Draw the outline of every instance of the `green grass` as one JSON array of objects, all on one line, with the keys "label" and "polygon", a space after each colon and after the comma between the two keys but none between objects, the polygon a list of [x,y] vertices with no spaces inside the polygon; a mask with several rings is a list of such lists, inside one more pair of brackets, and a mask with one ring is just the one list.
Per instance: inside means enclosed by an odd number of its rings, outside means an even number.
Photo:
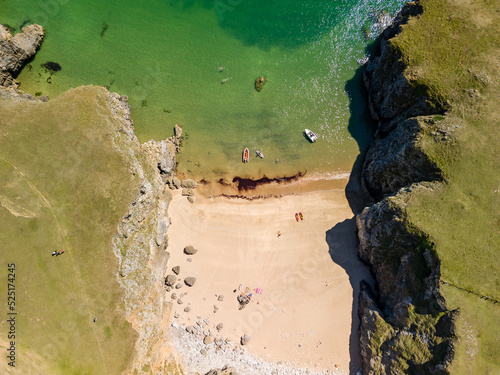
[{"label": "green grass", "polygon": [[[3,262],[0,271],[0,288],[7,290],[7,263],[15,263],[16,271],[17,351],[16,372],[22,374],[109,374],[120,373],[125,369],[132,354],[136,333],[126,321],[121,306],[121,290],[116,280],[117,260],[112,251],[111,242],[121,217],[126,213],[133,185],[123,158],[113,146],[110,134],[111,130],[104,116],[111,116],[104,104],[103,90],[96,88],[81,88],[67,93],[47,103],[15,103],[8,101],[0,102],[0,195],[1,199],[0,214],[0,251]],[[0,372],[4,373],[9,370],[2,355],[0,362]],[[52,258],[51,252],[64,250],[65,254]],[[6,323],[1,321],[0,332],[6,332]],[[2,335],[0,346],[6,346]],[[2,320],[6,313],[2,307]]]},{"label": "green grass", "polygon": [[402,54],[402,59],[410,68],[407,72],[408,77],[413,77],[414,84],[419,89],[427,92],[434,101],[443,102],[447,101],[458,102],[464,99],[467,94],[464,89],[481,88],[488,79],[482,70],[483,56],[499,41],[494,30],[498,31],[498,24],[495,24],[495,18],[498,18],[498,5],[495,1],[427,0],[422,0],[423,14],[410,20],[408,24],[402,27],[404,31],[392,41],[392,46]]},{"label": "green grass", "polygon": [[[433,161],[442,169],[447,183],[437,192],[414,195],[406,211],[411,222],[430,236],[441,262],[442,280],[478,294],[500,299],[500,171],[498,120],[500,116],[498,95],[500,76],[500,9],[496,1],[422,0],[424,13],[416,19],[411,20],[394,42],[393,47],[401,51],[403,58],[410,66],[409,72],[414,78],[415,84],[426,86],[434,99],[451,103],[451,109],[445,118],[435,117],[436,124],[453,131],[452,139],[446,142],[437,141],[435,136],[426,133],[422,141],[422,147]],[[497,330],[500,307],[452,287],[443,287],[442,292],[450,309],[459,308],[461,312],[458,327],[459,337],[452,374],[480,373],[485,374],[499,373],[500,365],[500,340]],[[465,331],[475,333],[471,340]]]}]

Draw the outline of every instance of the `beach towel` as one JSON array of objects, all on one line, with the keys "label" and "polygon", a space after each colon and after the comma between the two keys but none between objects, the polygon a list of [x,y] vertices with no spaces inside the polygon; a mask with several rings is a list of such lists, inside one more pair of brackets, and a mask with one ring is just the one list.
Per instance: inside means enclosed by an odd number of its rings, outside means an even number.
[{"label": "beach towel", "polygon": [[263,289],[259,288],[258,288],[254,291],[258,294],[261,295],[263,291]]}]

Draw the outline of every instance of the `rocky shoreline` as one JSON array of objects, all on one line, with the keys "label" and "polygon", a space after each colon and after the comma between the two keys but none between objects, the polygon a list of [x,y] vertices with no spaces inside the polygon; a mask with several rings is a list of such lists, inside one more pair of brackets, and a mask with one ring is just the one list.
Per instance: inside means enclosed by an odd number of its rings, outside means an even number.
[{"label": "rocky shoreline", "polygon": [[[403,354],[403,343],[410,341],[421,346],[428,357],[424,368],[428,373],[445,374],[453,356],[455,311],[448,311],[444,299],[439,291],[440,263],[425,233],[408,230],[405,208],[410,195],[422,190],[439,189],[442,175],[438,167],[427,158],[420,148],[419,141],[423,132],[435,134],[436,142],[451,142],[453,129],[433,120],[445,114],[447,107],[418,92],[405,75],[405,67],[390,46],[390,40],[401,31],[401,25],[423,10],[417,1],[405,6],[394,22],[381,36],[381,54],[367,63],[364,79],[369,95],[369,104],[372,117],[379,122],[375,139],[366,155],[361,178],[362,187],[377,202],[365,208],[356,218],[360,243],[358,256],[370,266],[378,288],[374,292],[363,282],[361,289],[359,314],[361,319],[360,336],[363,374],[388,373],[401,373],[415,365]],[[245,369],[245,374],[313,374],[312,370],[298,369],[284,363],[270,363],[254,357],[230,344],[224,349],[205,349],[201,337],[186,332],[185,327],[170,326],[171,303],[165,294],[164,277],[169,257],[167,232],[169,225],[168,208],[171,197],[170,189],[183,188],[182,183],[175,176],[175,159],[182,131],[176,127],[174,136],[160,142],[151,141],[141,145],[135,136],[126,96],[107,93],[107,104],[120,125],[113,133],[114,145],[126,158],[129,171],[137,182],[137,192],[132,198],[128,213],[124,216],[113,243],[113,248],[119,262],[118,281],[123,289],[126,315],[139,335],[128,372],[140,372],[146,366],[156,373],[169,373],[171,364],[180,362],[168,342],[172,341],[182,353],[185,363],[191,363],[197,370],[208,371],[212,368],[228,365]],[[35,97],[17,90],[16,74],[36,52],[43,40],[44,30],[40,25],[29,25],[13,37],[7,28],[0,25],[0,50],[8,52],[0,55],[0,99],[48,101],[47,97]],[[414,311],[424,312],[433,317],[432,321],[420,321]],[[192,200],[194,186],[184,186],[186,199]]]},{"label": "rocky shoreline", "polygon": [[[423,10],[418,1],[406,5],[389,28],[382,33],[380,43],[381,54],[367,62],[364,74],[364,82],[368,93],[371,116],[378,123],[375,138],[367,152],[362,170],[361,182],[365,191],[375,203],[367,207],[356,217],[359,240],[359,256],[369,266],[376,281],[377,290],[373,291],[364,283],[361,287],[359,314],[361,319],[360,340],[363,374],[391,373],[395,374],[413,372],[435,374],[447,374],[454,352],[456,311],[449,311],[440,290],[440,263],[433,245],[426,235],[408,221],[405,208],[412,195],[424,191],[440,189],[443,178],[441,170],[422,152],[421,139],[425,133],[434,135],[434,142],[452,142],[454,126],[445,126],[445,121],[435,121],[446,116],[447,105],[432,100],[416,85],[399,55],[391,45],[391,41],[401,30],[410,17],[420,14]],[[417,353],[410,353],[410,347],[417,347]]]}]

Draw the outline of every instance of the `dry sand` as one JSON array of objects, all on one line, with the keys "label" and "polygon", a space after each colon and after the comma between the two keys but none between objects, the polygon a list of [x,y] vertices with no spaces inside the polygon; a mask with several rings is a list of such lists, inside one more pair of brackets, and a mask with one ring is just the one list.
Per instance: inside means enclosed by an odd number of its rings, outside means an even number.
[{"label": "dry sand", "polygon": [[[172,274],[171,267],[180,266],[179,282],[189,275],[197,278],[193,287],[184,286],[167,293],[188,293],[182,298],[183,304],[173,303],[172,323],[183,326],[196,325],[196,321],[208,319],[204,331],[210,330],[215,337],[229,338],[237,346],[243,333],[252,337],[246,348],[248,353],[273,362],[284,361],[315,370],[342,370],[346,373],[355,372],[359,367],[357,328],[357,298],[360,279],[370,280],[370,274],[357,257],[354,217],[346,199],[344,189],[330,189],[256,200],[219,197],[212,198],[197,196],[193,205],[176,190],[168,210],[171,224],[168,233],[168,250],[171,256],[166,274]],[[242,310],[238,309],[237,295],[245,291],[252,294],[251,302]],[[190,257],[182,252],[186,245],[193,245],[199,251]],[[305,219],[296,221],[295,215],[301,211]],[[224,325],[218,332],[215,326],[220,323]],[[261,295],[256,294],[256,287],[263,290]],[[191,312],[183,312],[189,305]],[[217,299],[222,295],[223,301]]]}]

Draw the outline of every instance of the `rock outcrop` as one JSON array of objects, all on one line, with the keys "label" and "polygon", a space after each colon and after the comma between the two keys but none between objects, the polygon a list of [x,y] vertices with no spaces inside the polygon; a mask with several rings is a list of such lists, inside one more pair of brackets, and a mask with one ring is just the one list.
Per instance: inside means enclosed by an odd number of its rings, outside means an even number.
[{"label": "rock outcrop", "polygon": [[7,86],[18,86],[14,78],[26,62],[34,55],[41,44],[44,36],[44,28],[38,25],[35,24],[22,28],[22,32],[13,36],[6,26],[0,25],[0,49],[2,52],[0,55],[0,85]]},{"label": "rock outcrop", "polygon": [[440,169],[427,156],[421,148],[420,144],[424,134],[435,133],[448,137],[443,129],[439,133],[436,125],[433,116],[420,116],[403,120],[385,137],[377,136],[367,152],[364,163],[361,183],[365,190],[375,199],[379,199],[415,182],[440,180],[443,178]]},{"label": "rock outcrop", "polygon": [[169,256],[167,249],[167,231],[170,224],[167,213],[171,195],[164,181],[174,173],[176,146],[178,140],[175,136],[159,142],[151,141],[141,145],[134,134],[127,97],[110,93],[108,104],[121,126],[116,133],[114,145],[126,154],[130,173],[137,181],[137,194],[133,197],[127,213],[118,228],[118,233],[114,241],[114,251],[119,260],[119,271],[118,280],[124,291],[124,301],[127,317],[138,333],[138,339],[135,346],[135,356],[131,361],[129,372],[141,371],[146,365],[156,373],[168,373],[167,369],[172,359],[164,349],[164,343],[169,340],[166,336],[168,319],[172,306],[170,300],[166,298],[164,289],[166,281],[172,287],[176,281],[176,275],[164,276]]},{"label": "rock outcrop", "polygon": [[359,305],[361,354],[363,374],[404,374],[409,373],[446,374],[454,352],[454,320],[455,312],[447,310],[445,301],[439,291],[440,273],[440,262],[436,254],[433,243],[429,241],[428,236],[410,223],[406,214],[407,203],[413,195],[426,191],[438,189],[443,178],[441,170],[428,156],[423,146],[423,139],[430,136],[436,142],[449,142],[451,138],[450,130],[444,128],[440,121],[447,108],[447,103],[441,98],[429,98],[426,89],[413,82],[413,76],[390,41],[401,30],[401,26],[407,22],[409,17],[422,13],[422,8],[417,1],[405,5],[393,24],[381,35],[381,55],[368,62],[364,75],[364,82],[368,92],[371,115],[378,123],[375,138],[367,152],[362,170],[361,183],[366,191],[377,203],[365,208],[356,218],[359,238],[359,257],[369,265],[376,282],[378,294],[371,293],[367,284],[362,284]]}]

